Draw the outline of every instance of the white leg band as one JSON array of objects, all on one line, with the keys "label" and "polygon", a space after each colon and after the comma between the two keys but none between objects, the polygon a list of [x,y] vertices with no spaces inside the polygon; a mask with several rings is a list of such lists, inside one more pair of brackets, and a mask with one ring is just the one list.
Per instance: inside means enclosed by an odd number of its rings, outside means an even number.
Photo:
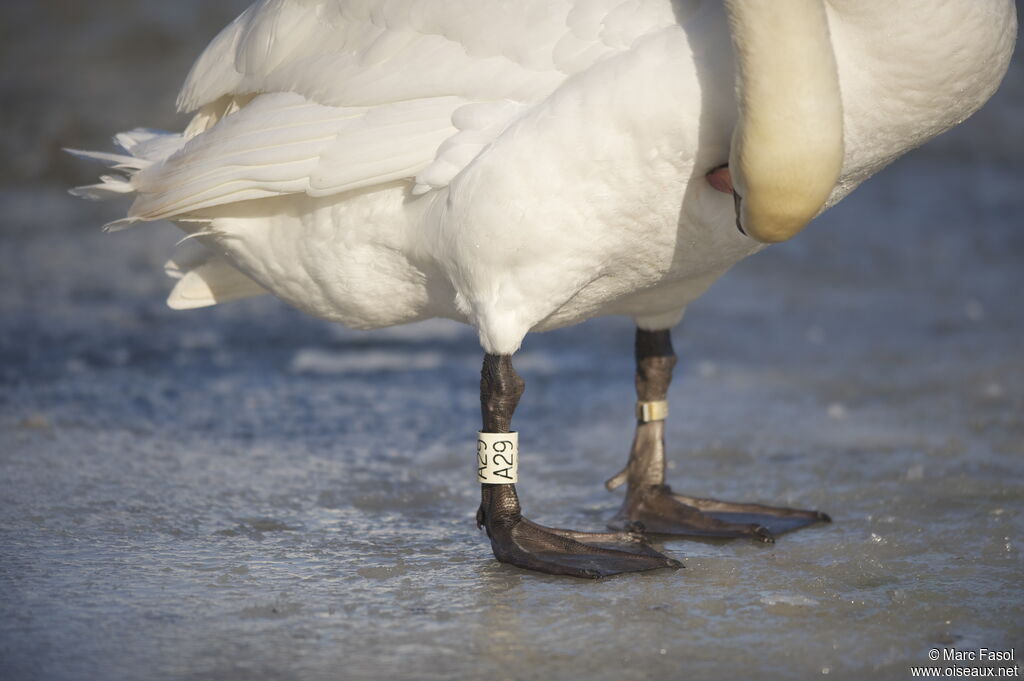
[{"label": "white leg band", "polygon": [[478,482],[492,484],[508,484],[517,482],[518,454],[518,432],[502,433],[491,433],[479,432],[477,443]]},{"label": "white leg band", "polygon": [[654,421],[665,420],[668,415],[668,400],[660,400],[658,401],[638,401],[636,404],[636,414],[637,420],[641,423],[645,423]]}]

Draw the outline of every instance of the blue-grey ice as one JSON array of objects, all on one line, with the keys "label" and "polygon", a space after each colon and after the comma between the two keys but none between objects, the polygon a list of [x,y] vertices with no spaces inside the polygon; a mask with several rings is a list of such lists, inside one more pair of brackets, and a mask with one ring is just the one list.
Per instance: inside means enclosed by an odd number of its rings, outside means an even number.
[{"label": "blue-grey ice", "polygon": [[[18,163],[4,172],[0,209],[0,679],[588,679],[906,679],[932,648],[1024,650],[1021,541],[1024,521],[1024,136],[1019,125],[1024,67],[1017,61],[1000,95],[971,122],[882,173],[794,240],[742,263],[691,308],[674,337],[681,364],[671,390],[670,481],[679,491],[823,509],[835,522],[782,537],[778,543],[671,541],[659,545],[687,569],[586,581],[537,575],[499,564],[475,524],[474,434],[478,423],[479,346],[470,328],[439,321],[363,334],[309,318],[268,297],[191,312],[167,310],[162,264],[181,234],[166,224],[105,236],[96,228],[124,208],[75,201],[63,189],[91,171],[59,160],[55,148],[160,116],[197,47],[244,2],[210,10],[197,0],[172,11],[162,2],[116,14],[114,2],[68,4],[57,18],[27,4],[0,8],[0,22],[14,27],[3,58],[4,86],[27,112],[0,137]],[[632,324],[615,317],[528,338],[516,366],[529,384],[516,418],[523,451],[520,492],[530,517],[555,526],[600,530],[622,501],[601,484],[624,463],[633,427]],[[159,53],[138,64],[122,58],[140,47],[128,39],[139,26]],[[130,82],[139,87],[115,122],[101,106]],[[178,24],[205,33],[189,42],[170,40]],[[81,113],[60,114],[59,85]],[[43,55],[40,43],[64,45],[62,53]]]}]

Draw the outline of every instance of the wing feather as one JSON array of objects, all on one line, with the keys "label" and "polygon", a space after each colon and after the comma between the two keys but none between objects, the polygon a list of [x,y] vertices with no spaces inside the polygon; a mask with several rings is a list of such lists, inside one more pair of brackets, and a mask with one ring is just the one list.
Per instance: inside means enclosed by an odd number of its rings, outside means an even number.
[{"label": "wing feather", "polygon": [[416,194],[446,185],[523,111],[548,95],[574,74],[629,47],[639,37],[674,23],[683,0],[448,0],[258,0],[214,39],[194,65],[178,97],[179,109],[198,112],[183,137],[189,141],[163,161],[144,166],[130,180],[139,193],[128,220],[149,220],[182,215],[227,202],[294,192],[322,196],[399,180],[414,180]]},{"label": "wing feather", "polygon": [[131,219],[152,220],[190,214],[223,203],[289,193],[305,193],[316,196],[337,193],[411,177],[433,160],[437,147],[456,131],[451,124],[452,112],[465,102],[454,97],[396,103],[365,109],[317,105],[292,92],[257,96],[253,102],[192,139],[163,162],[142,168],[131,179],[139,195],[128,214]]}]

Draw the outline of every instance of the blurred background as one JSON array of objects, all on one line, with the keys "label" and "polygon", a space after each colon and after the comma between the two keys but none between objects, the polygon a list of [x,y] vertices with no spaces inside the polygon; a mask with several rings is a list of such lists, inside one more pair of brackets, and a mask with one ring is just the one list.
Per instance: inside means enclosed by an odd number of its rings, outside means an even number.
[{"label": "blurred background", "polygon": [[[795,240],[742,263],[692,307],[674,339],[682,360],[672,392],[671,483],[687,492],[820,508],[837,518],[833,525],[785,537],[773,548],[738,543],[670,542],[664,546],[688,565],[684,571],[586,584],[531,575],[497,564],[472,521],[477,496],[465,453],[477,421],[478,346],[471,330],[445,321],[359,334],[304,316],[269,297],[190,312],[171,312],[162,303],[172,285],[161,272],[180,235],[170,225],[146,225],[108,236],[98,226],[123,214],[124,205],[87,203],[67,196],[67,187],[93,182],[99,168],[64,155],[61,148],[109,149],[112,134],[138,126],[181,129],[173,99],[193,59],[219,29],[248,5],[244,0],[9,0],[0,5],[0,504],[0,679],[336,678],[677,678],[684,668],[690,678],[906,678],[931,647],[1024,646],[1024,606],[1019,586],[1024,500],[1024,161],[1024,58],[1018,53],[999,93],[978,115],[879,174]],[[526,513],[543,522],[597,530],[621,501],[600,487],[626,458],[632,426],[632,329],[627,320],[607,319],[528,339],[517,365],[529,387],[516,420],[535,453],[522,470]]]}]

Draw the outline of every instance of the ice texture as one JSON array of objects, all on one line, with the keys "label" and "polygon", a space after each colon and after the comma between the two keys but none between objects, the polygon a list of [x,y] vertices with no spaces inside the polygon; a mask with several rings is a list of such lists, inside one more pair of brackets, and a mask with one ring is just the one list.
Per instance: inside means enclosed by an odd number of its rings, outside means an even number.
[{"label": "ice texture", "polygon": [[[588,679],[905,679],[933,647],[1024,649],[1022,529],[1024,522],[1024,156],[1020,143],[1021,64],[1016,63],[1006,89],[973,121],[880,174],[796,239],[739,265],[693,306],[674,337],[681,362],[670,393],[669,481],[683,492],[816,508],[832,513],[835,523],[784,536],[774,547],[739,541],[668,541],[660,545],[687,569],[588,581],[539,575],[498,564],[474,522],[478,491],[473,472],[480,352],[472,330],[443,320],[371,333],[350,331],[302,315],[269,297],[187,312],[167,310],[162,266],[180,235],[168,225],[148,225],[111,236],[97,230],[124,206],[84,203],[65,196],[63,187],[95,171],[60,160],[56,147],[139,124],[158,124],[191,55],[241,3],[115,3],[5,3],[4,89],[22,126],[0,130],[9,161],[0,209],[0,679],[139,681],[149,679]],[[528,385],[514,423],[521,434],[520,492],[527,515],[546,524],[600,530],[622,499],[601,486],[625,462],[633,427],[632,327],[626,319],[605,319],[528,339],[516,362]]]}]

